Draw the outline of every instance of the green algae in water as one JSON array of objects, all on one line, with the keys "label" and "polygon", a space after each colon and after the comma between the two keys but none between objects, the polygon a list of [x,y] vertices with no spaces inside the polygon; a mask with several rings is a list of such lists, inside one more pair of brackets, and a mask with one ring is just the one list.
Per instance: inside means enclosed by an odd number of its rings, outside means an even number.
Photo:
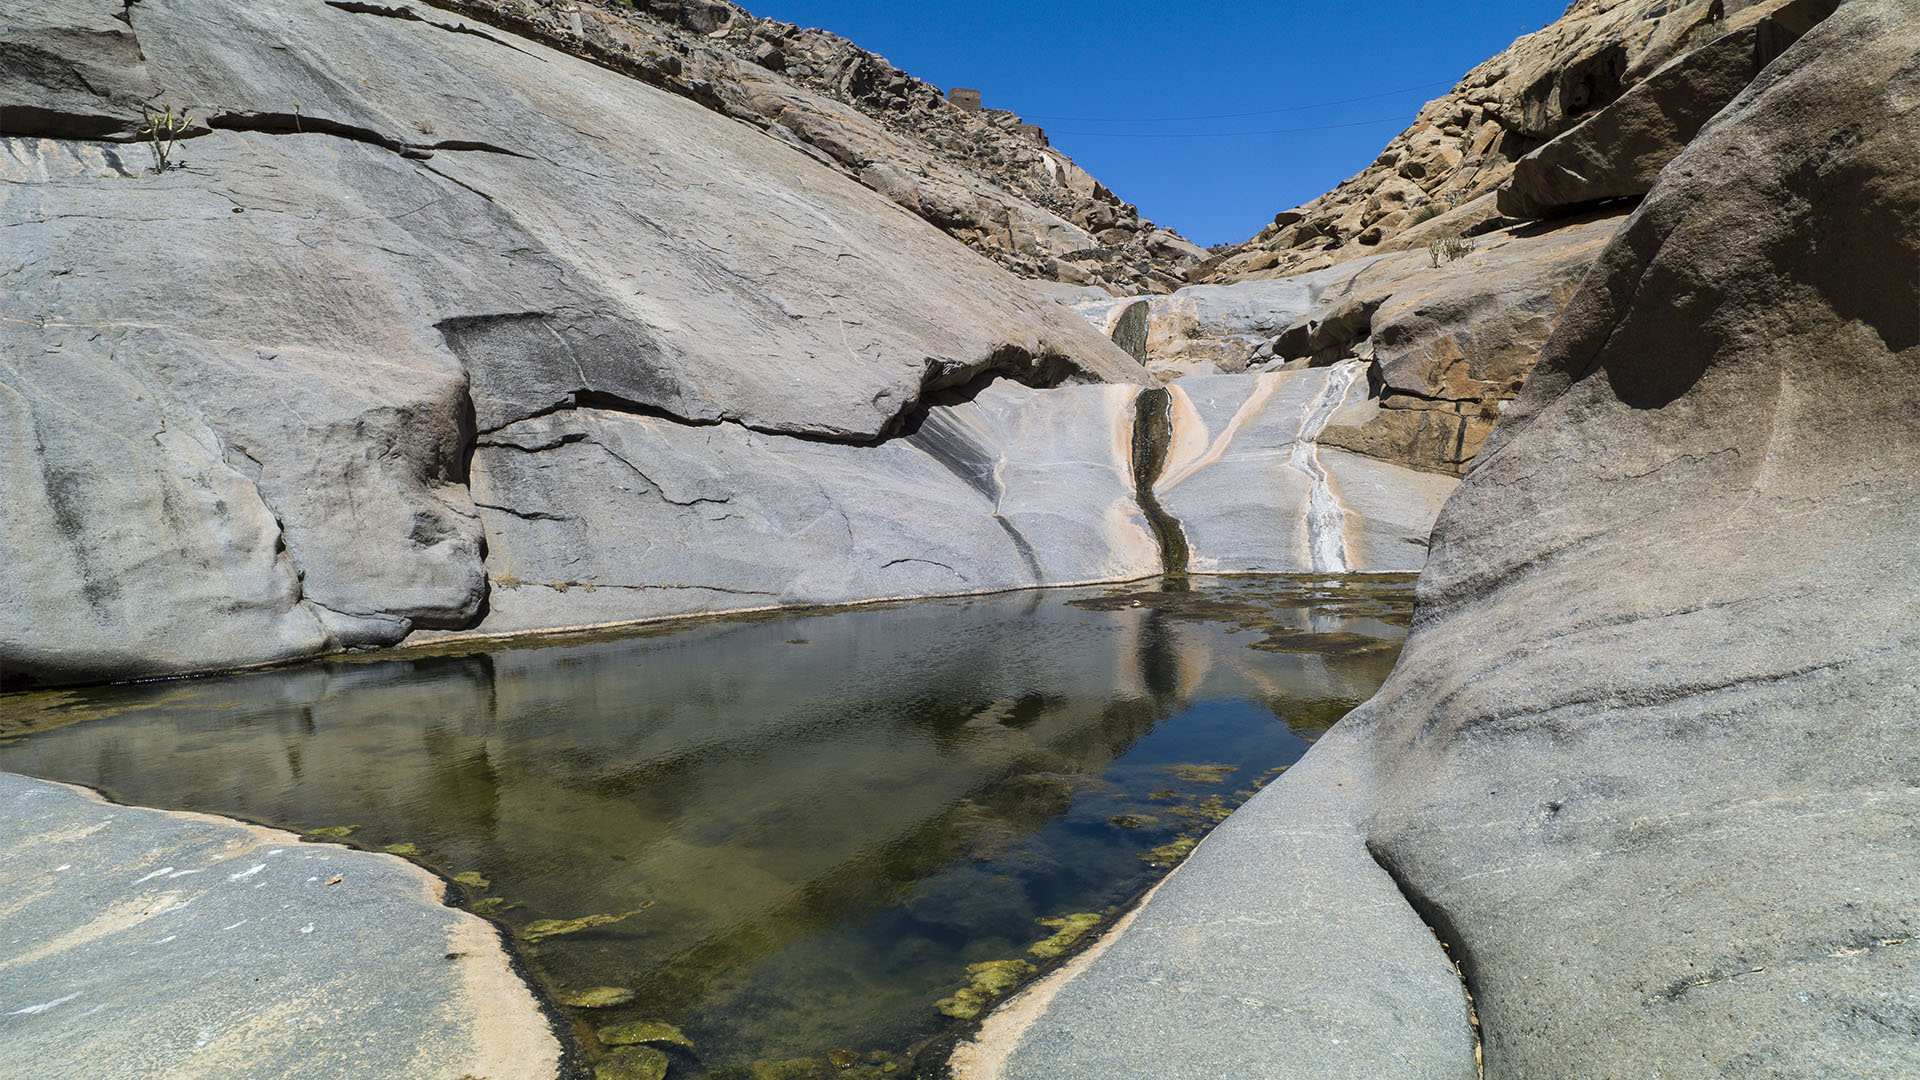
[{"label": "green algae in water", "polygon": [[475,871],[467,871],[453,875],[452,880],[458,883],[472,888],[483,889],[490,886],[491,882]]},{"label": "green algae in water", "polygon": [[1218,764],[1183,764],[1168,767],[1163,770],[1182,782],[1193,783],[1219,784],[1224,782],[1225,778],[1239,771],[1239,766]]},{"label": "green algae in water", "polygon": [[694,1043],[678,1028],[664,1021],[650,1019],[603,1027],[596,1030],[596,1039],[609,1046],[650,1044],[678,1046],[690,1050],[695,1048]]},{"label": "green algae in water", "polygon": [[1198,839],[1193,837],[1183,837],[1169,843],[1162,845],[1140,854],[1140,859],[1158,867],[1169,868],[1185,858],[1198,845]]},{"label": "green algae in water", "polygon": [[422,854],[422,849],[410,842],[403,842],[383,846],[380,850],[386,853],[406,857],[414,857]]},{"label": "green algae in water", "polygon": [[935,1008],[944,1015],[962,1020],[972,1020],[982,1015],[1000,998],[1024,979],[1036,973],[1037,969],[1025,960],[1000,960],[971,964],[966,968],[970,983],[951,996],[936,1002]]},{"label": "green algae in water", "polygon": [[[122,801],[222,813],[297,827],[358,822],[351,839],[371,849],[407,843],[445,867],[484,867],[489,895],[467,906],[531,929],[656,905],[645,916],[544,937],[521,957],[546,983],[598,991],[557,994],[584,1034],[658,1017],[701,1047],[640,1043],[670,1053],[673,1080],[744,1077],[775,1067],[851,1080],[904,1075],[915,1047],[934,1046],[959,1021],[934,1006],[969,990],[983,1012],[1012,990],[976,990],[971,964],[1056,963],[1094,938],[1097,924],[1049,958],[1029,952],[1069,926],[1036,933],[1036,920],[1062,913],[1118,913],[1188,851],[1202,833],[1380,683],[1402,635],[1390,590],[1378,582],[1301,579],[1196,579],[1171,592],[1155,583],[726,620],[544,641],[529,650],[474,643],[170,684],[104,688],[30,711],[70,722],[0,749],[0,768],[96,786]],[[1252,648],[1273,630],[1377,637],[1381,649],[1282,653]],[[827,1055],[848,1047],[892,1053],[842,1068]],[[1181,765],[1220,766],[1219,785],[1168,773]]]},{"label": "green algae in water", "polygon": [[562,1005],[578,1009],[604,1009],[618,1007],[632,1002],[636,996],[632,990],[620,987],[601,986],[557,993],[556,998]]},{"label": "green algae in water", "polygon": [[639,914],[653,905],[650,901],[635,909],[615,914],[596,914],[570,919],[545,919],[533,920],[519,929],[520,934],[528,943],[536,943],[548,938],[581,933],[590,930],[623,922]]},{"label": "green algae in water", "polygon": [[614,1050],[594,1065],[594,1080],[665,1080],[672,1061],[664,1052],[649,1046],[626,1046]]},{"label": "green algae in water", "polygon": [[1058,928],[1056,933],[1029,947],[1028,954],[1044,960],[1056,959],[1066,954],[1092,929],[1102,921],[1102,916],[1095,913],[1079,913],[1057,918],[1040,919],[1040,925]]}]

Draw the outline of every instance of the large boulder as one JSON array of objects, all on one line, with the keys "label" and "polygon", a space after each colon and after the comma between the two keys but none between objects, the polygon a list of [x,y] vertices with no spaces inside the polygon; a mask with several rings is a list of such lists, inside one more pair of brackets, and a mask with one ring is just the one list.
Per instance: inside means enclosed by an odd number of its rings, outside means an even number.
[{"label": "large boulder", "polygon": [[[0,41],[31,41],[41,81],[0,79],[0,162],[0,213],[8,238],[0,313],[0,439],[9,511],[0,522],[0,677],[11,683],[166,674],[395,643],[418,629],[470,629],[488,611],[487,526],[467,487],[476,440],[544,414],[592,408],[815,443],[882,444],[916,421],[926,395],[1000,376],[1044,387],[1067,381],[1147,382],[1145,371],[1101,333],[871,191],[750,128],[603,68],[424,9],[287,0],[148,0],[106,20],[90,4],[37,2],[0,14]],[[155,88],[197,119],[161,174],[144,145],[48,137],[53,106],[82,130]]]},{"label": "large boulder", "polygon": [[[1852,0],[1778,59],[1673,162],[1570,305],[1540,367],[1439,521],[1410,640],[1386,686],[1234,818],[1335,849],[1232,884],[1249,914],[1285,933],[1324,934],[1328,955],[1353,955],[1351,920],[1304,926],[1286,911],[1366,911],[1397,960],[1413,931],[1382,928],[1377,890],[1349,861],[1367,855],[1458,960],[1477,1015],[1487,1078],[1912,1076],[1920,1072],[1920,946],[1916,946],[1920,749],[1914,733],[1920,626],[1914,535],[1920,531],[1920,210],[1920,11],[1904,0]],[[1369,988],[1389,994],[1384,1016],[1431,1008],[1438,991],[1399,964],[1316,964],[1320,949],[1272,948],[1276,984],[1308,984],[1336,1003]],[[1178,1064],[1255,1022],[1227,1006],[1236,982],[1187,979],[1196,1022],[1161,1044],[1155,1076],[1221,1075]],[[1124,987],[1104,958],[1054,991],[1052,1010],[1093,1004],[1110,1031],[1159,1009],[1161,989]],[[1386,1076],[1438,1075],[1415,1059],[1381,1065],[1395,1027],[1371,1021],[1315,1045],[1324,1072]],[[1042,1058],[1015,1037],[1007,1075],[1120,1075],[1100,1053]],[[1219,876],[1239,845],[1206,845],[1175,876]],[[1279,1061],[1317,1030],[1305,1014],[1288,1029],[1259,1028]],[[1177,916],[1156,896],[1139,920]]]}]

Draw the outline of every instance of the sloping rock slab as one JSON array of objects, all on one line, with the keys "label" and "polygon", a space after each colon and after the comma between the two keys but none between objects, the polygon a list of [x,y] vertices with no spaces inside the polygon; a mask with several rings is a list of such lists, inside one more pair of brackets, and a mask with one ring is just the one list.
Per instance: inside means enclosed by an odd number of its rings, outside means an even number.
[{"label": "sloping rock slab", "polygon": [[1089,953],[999,1008],[951,1060],[957,1080],[1056,1080],[1174,1078],[1178,1080],[1353,1080],[1477,1080],[1476,1043],[1460,981],[1440,944],[1367,851],[1349,803],[1362,795],[1357,772],[1345,759],[1355,749],[1336,730],[1308,758],[1236,811],[1137,909]]},{"label": "sloping rock slab", "polygon": [[1033,383],[1148,380],[1143,369],[1096,330],[857,183],[737,122],[594,65],[425,9],[298,0],[146,0],[116,19],[38,0],[0,16],[4,40],[34,48],[39,82],[0,79],[0,122],[48,130],[26,106],[112,116],[157,87],[201,121],[157,176],[144,146],[0,136],[0,212],[8,240],[0,269],[0,484],[11,504],[0,524],[0,676],[8,685],[171,674],[391,644],[420,629],[471,628],[488,605],[480,522],[465,485],[475,436],[584,400],[700,423],[725,423],[808,438],[870,442],[891,434],[927,393],[996,373]]},{"label": "sloping rock slab", "polygon": [[1920,903],[1920,770],[1914,688],[1920,681],[1920,598],[1913,538],[1920,526],[1920,302],[1920,141],[1920,10],[1896,0],[1852,0],[1778,59],[1669,168],[1570,306],[1545,360],[1438,525],[1413,637],[1380,696],[1349,720],[1373,746],[1382,799],[1370,817],[1370,844],[1457,945],[1481,1015],[1489,1077],[1912,1075],[1920,1071],[1920,953],[1913,944]]},{"label": "sloping rock slab", "polygon": [[1188,377],[1171,386],[1172,443],[1155,492],[1163,508],[1180,523],[1190,550],[1188,568],[1199,573],[1280,572],[1418,571],[1426,560],[1426,537],[1457,480],[1319,447],[1315,441],[1331,419],[1342,414],[1359,423],[1379,406],[1367,400],[1363,364],[1349,363],[1330,368],[1255,374]]},{"label": "sloping rock slab", "polygon": [[443,907],[439,880],[395,857],[301,842],[290,834],[218,818],[115,806],[78,789],[0,773],[0,1016],[0,1070],[18,1076],[89,1078],[246,1076],[260,1080],[300,1080],[317,1076],[449,1080],[461,1077],[556,1077],[562,1049],[529,991],[511,971],[495,930],[478,917]]},{"label": "sloping rock slab", "polygon": [[803,604],[828,604],[1130,579],[1159,573],[1160,553],[1136,502],[1131,467],[1135,388],[1126,386],[1080,386],[1038,391],[998,381],[965,402],[931,408],[912,433],[871,448],[780,438],[725,425],[696,426],[605,410],[579,409],[525,421],[485,436],[475,457],[473,488],[485,525],[495,588],[480,634],[612,624],[666,616]]}]

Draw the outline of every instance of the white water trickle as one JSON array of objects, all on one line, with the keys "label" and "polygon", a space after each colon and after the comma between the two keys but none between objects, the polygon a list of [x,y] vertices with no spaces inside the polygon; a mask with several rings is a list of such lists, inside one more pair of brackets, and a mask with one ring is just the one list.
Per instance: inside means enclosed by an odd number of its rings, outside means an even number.
[{"label": "white water trickle", "polygon": [[1306,517],[1309,553],[1315,573],[1344,573],[1350,570],[1344,531],[1345,511],[1332,491],[1317,454],[1317,440],[1335,412],[1345,400],[1349,390],[1366,366],[1363,362],[1352,361],[1330,368],[1326,387],[1304,412],[1301,425],[1293,441],[1288,464],[1308,477],[1310,487]]}]

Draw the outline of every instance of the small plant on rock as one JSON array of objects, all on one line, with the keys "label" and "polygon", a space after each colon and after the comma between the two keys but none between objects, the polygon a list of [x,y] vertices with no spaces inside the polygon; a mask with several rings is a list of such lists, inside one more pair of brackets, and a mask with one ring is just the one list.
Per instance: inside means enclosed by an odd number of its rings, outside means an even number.
[{"label": "small plant on rock", "polygon": [[1444,238],[1436,240],[1429,244],[1428,251],[1433,267],[1438,268],[1443,262],[1450,263],[1466,256],[1476,249],[1474,242],[1468,238]]},{"label": "small plant on rock", "polygon": [[148,139],[155,159],[155,174],[164,173],[170,165],[172,152],[179,138],[192,123],[189,113],[184,109],[176,116],[173,105],[167,104],[159,114],[143,105],[142,111],[145,124],[135,133],[139,137]]}]

